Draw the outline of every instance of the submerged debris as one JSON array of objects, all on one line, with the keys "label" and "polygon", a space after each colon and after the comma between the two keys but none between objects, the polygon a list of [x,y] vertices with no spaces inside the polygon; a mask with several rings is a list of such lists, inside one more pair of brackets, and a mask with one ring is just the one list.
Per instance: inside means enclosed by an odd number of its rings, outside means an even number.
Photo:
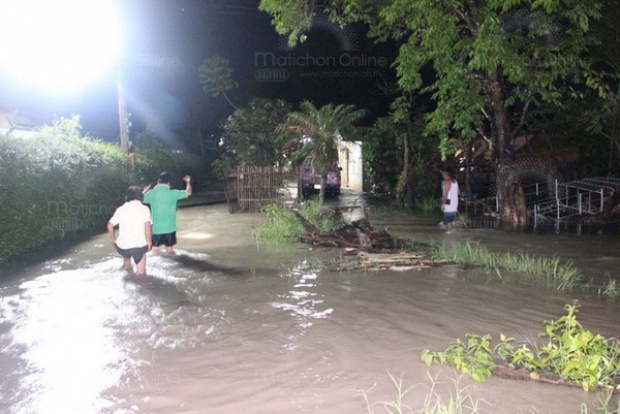
[{"label": "submerged debris", "polygon": [[332,270],[337,272],[362,270],[365,271],[385,271],[404,272],[452,264],[456,263],[448,260],[435,260],[428,257],[419,252],[381,252],[371,253],[363,251],[358,251],[347,249],[345,251],[345,258],[341,264]]},{"label": "submerged debris", "polygon": [[[395,238],[386,231],[374,229],[369,220],[364,218],[342,226],[336,230],[329,232],[321,232],[308,220],[296,211],[295,215],[307,233],[296,236],[300,241],[317,246],[334,247],[344,248],[344,259],[336,268],[331,269],[338,272],[359,270],[370,271],[387,271],[404,272],[418,269],[434,267],[455,263],[448,260],[435,260],[419,251],[406,251],[407,244]],[[341,211],[334,211],[335,215]]]}]

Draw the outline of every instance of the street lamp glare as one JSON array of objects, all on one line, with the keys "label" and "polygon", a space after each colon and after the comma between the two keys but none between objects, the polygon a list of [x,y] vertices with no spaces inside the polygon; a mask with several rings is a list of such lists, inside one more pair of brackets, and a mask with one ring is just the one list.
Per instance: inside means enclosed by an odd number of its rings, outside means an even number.
[{"label": "street lamp glare", "polygon": [[4,0],[0,20],[0,69],[16,80],[45,90],[57,92],[74,92],[93,81],[112,65],[117,58],[120,50],[120,18],[115,0]]}]

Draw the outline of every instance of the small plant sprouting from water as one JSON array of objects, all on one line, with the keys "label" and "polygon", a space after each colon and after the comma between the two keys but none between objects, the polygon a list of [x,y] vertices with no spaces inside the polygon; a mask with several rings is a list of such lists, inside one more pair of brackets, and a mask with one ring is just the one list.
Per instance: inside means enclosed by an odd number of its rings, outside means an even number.
[{"label": "small plant sprouting from water", "polygon": [[[620,414],[620,398],[617,394],[614,402],[614,393],[611,391],[607,391],[600,397],[599,404],[594,410],[594,414]],[[582,404],[580,414],[590,414],[590,412],[585,404]]]},{"label": "small plant sprouting from water", "polygon": [[388,414],[396,413],[400,414],[413,413],[412,409],[406,405],[405,406],[404,400],[406,396],[413,388],[413,386],[406,388],[403,383],[402,373],[397,380],[392,374],[388,372],[389,377],[396,390],[396,394],[394,400],[377,402],[371,404],[367,395],[368,391],[364,392],[364,397],[366,404],[368,414],[377,414],[374,408],[376,406],[382,406]]},{"label": "small plant sprouting from water", "polygon": [[599,296],[611,298],[620,298],[620,288],[617,283],[617,280],[609,276],[608,281],[604,287],[598,289]]},{"label": "small plant sprouting from water", "polygon": [[577,286],[581,280],[580,271],[570,262],[562,262],[557,256],[552,258],[529,255],[525,253],[496,253],[469,241],[457,244],[455,248],[450,250],[444,246],[433,246],[431,255],[436,259],[451,260],[464,265],[482,266],[492,270],[501,277],[501,270],[513,271],[543,277],[547,286],[552,286],[559,290],[569,290]]},{"label": "small plant sprouting from water", "polygon": [[453,380],[455,389],[455,393],[450,395],[447,399],[442,397],[440,394],[435,391],[437,381],[433,379],[431,392],[426,396],[423,407],[420,414],[478,414],[482,412],[479,407],[481,400],[474,400],[467,390],[467,388],[460,387],[457,381]]},{"label": "small plant sprouting from water", "polygon": [[513,345],[514,339],[501,335],[499,344],[492,348],[490,335],[467,335],[467,341],[458,340],[449,345],[447,349],[441,352],[423,351],[421,355],[423,361],[428,365],[435,363],[451,365],[460,372],[467,374],[477,381],[484,382],[491,376],[495,368],[500,364],[509,368],[525,370],[529,373],[531,379],[536,380],[547,378],[561,382],[578,384],[586,391],[602,389],[613,390],[620,390],[620,341],[615,338],[607,338],[584,329],[576,318],[578,305],[565,305],[566,314],[557,320],[546,323],[544,331],[538,336],[546,339],[546,343],[539,345],[524,344],[517,347]]},{"label": "small plant sprouting from water", "polygon": [[[257,241],[270,243],[280,245],[297,241],[295,237],[306,232],[297,216],[295,215],[294,210],[275,204],[269,204],[260,209],[271,219],[255,230],[254,235]],[[309,201],[300,206],[297,212],[317,228],[320,232],[329,232],[335,230],[343,225],[342,221],[334,215],[333,211],[316,201]]]},{"label": "small plant sprouting from water", "polygon": [[[394,414],[477,414],[481,413],[479,406],[481,401],[472,398],[467,389],[459,386],[458,381],[452,380],[456,391],[447,397],[443,397],[436,389],[439,383],[436,378],[430,377],[432,386],[430,390],[425,397],[420,410],[416,412],[404,402],[406,396],[415,386],[405,387],[402,376],[396,378],[388,372],[388,375],[396,391],[396,394],[393,400],[370,403],[368,396],[368,390],[363,393],[367,411],[368,414],[379,414],[381,413]],[[377,411],[379,407],[384,409]]]}]

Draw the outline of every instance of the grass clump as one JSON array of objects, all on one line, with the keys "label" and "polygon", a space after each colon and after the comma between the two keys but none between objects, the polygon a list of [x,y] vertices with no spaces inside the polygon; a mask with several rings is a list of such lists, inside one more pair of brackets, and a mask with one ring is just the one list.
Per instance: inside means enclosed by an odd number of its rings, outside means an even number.
[{"label": "grass clump", "polygon": [[379,414],[378,409],[383,408],[382,412],[390,414],[475,414],[483,412],[479,409],[480,401],[473,399],[466,389],[459,386],[457,382],[453,380],[456,391],[450,393],[449,397],[444,397],[436,390],[438,383],[436,379],[431,378],[432,384],[431,389],[425,397],[421,409],[415,411],[404,402],[406,396],[415,386],[405,388],[402,377],[396,378],[388,372],[390,380],[396,390],[396,394],[393,400],[370,403],[367,392],[364,392],[364,397],[368,414]]},{"label": "grass clump", "polygon": [[[616,397],[615,402],[613,400],[614,395],[612,391],[608,391],[600,398],[599,405],[595,407],[593,413],[598,414],[620,414],[620,397]],[[581,407],[580,414],[590,414],[590,412],[584,403]]]},{"label": "grass clump", "polygon": [[341,219],[333,210],[326,207],[318,201],[310,200],[301,205],[295,210],[276,204],[268,204],[260,210],[267,215],[270,220],[265,223],[254,231],[254,236],[258,242],[264,242],[278,245],[295,242],[296,236],[307,233],[298,217],[296,216],[295,211],[303,217],[321,233],[327,233],[336,230],[344,225]]},{"label": "grass clump", "polygon": [[423,351],[421,356],[423,361],[428,365],[435,363],[451,365],[460,372],[470,375],[474,379],[480,382],[486,381],[498,365],[529,372],[529,378],[535,380],[546,379],[560,383],[575,383],[587,391],[603,389],[614,391],[620,390],[620,341],[615,338],[606,338],[599,334],[595,334],[583,328],[576,317],[579,307],[575,304],[565,306],[566,314],[557,320],[546,322],[544,331],[538,335],[546,340],[542,345],[532,344],[514,345],[514,339],[501,335],[499,345],[491,346],[491,335],[467,335],[467,341],[458,340],[449,345],[447,349],[439,352]]},{"label": "grass clump", "polygon": [[609,276],[608,281],[604,287],[598,289],[599,296],[610,298],[620,298],[620,288],[617,283],[617,280]]},{"label": "grass clump", "polygon": [[482,266],[492,270],[501,278],[501,270],[513,271],[543,277],[546,285],[561,290],[569,290],[577,286],[582,280],[581,274],[571,261],[563,262],[557,257],[545,257],[529,255],[525,253],[499,253],[493,252],[483,247],[469,242],[459,243],[451,250],[443,246],[434,246],[431,250],[432,257],[436,259],[451,260],[463,265]]}]

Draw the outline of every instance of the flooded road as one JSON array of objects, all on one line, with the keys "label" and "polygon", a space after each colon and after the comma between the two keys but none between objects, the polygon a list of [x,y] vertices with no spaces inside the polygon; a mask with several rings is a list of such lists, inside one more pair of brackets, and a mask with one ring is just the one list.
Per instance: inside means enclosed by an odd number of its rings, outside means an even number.
[{"label": "flooded road", "polygon": [[[577,389],[491,378],[486,384],[477,384],[447,368],[423,366],[419,353],[426,348],[438,350],[469,332],[512,335],[523,341],[534,338],[545,320],[561,317],[564,305],[577,299],[582,306],[579,316],[586,328],[610,336],[620,336],[620,302],[600,299],[593,293],[563,294],[524,282],[499,281],[481,270],[464,270],[454,266],[399,273],[333,273],[323,263],[338,261],[338,251],[295,247],[275,249],[256,246],[249,232],[265,218],[251,214],[228,215],[226,206],[190,207],[179,211],[179,241],[177,257],[148,257],[146,278],[120,272],[121,261],[102,233],[47,261],[33,264],[0,279],[0,413],[335,413],[369,413],[367,400],[376,414],[387,412],[380,403],[398,397],[389,375],[402,378],[405,387],[415,386],[404,401],[417,413],[433,386],[441,396],[455,392],[454,380],[488,413],[578,413],[582,402],[591,407],[599,398]],[[460,230],[448,235],[437,229],[438,216],[419,216],[382,206],[367,208],[374,226],[387,228],[393,235],[449,244],[464,240],[481,241],[493,249],[555,255],[573,259],[588,278],[603,279],[620,274],[619,236],[538,235],[480,230]]]}]

